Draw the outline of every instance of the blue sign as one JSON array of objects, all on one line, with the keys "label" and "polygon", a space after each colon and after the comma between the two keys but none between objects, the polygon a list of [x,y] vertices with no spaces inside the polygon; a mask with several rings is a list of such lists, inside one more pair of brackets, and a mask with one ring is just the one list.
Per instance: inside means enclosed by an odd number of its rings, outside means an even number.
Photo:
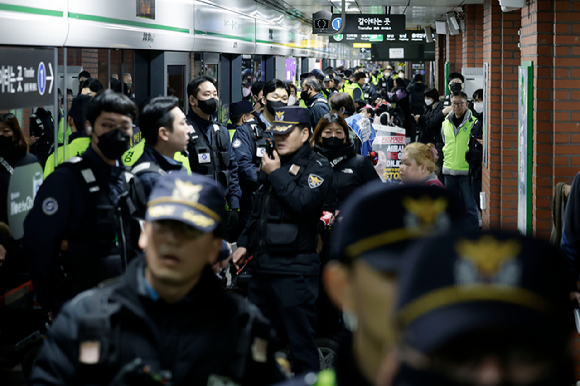
[{"label": "blue sign", "polygon": [[45,91],[46,85],[46,73],[45,66],[43,62],[40,62],[38,72],[38,90],[40,95],[43,95]]},{"label": "blue sign", "polygon": [[423,75],[425,75],[425,70],[420,70],[420,74]]},{"label": "blue sign", "polygon": [[342,20],[341,18],[337,18],[332,21],[332,25],[333,29],[337,31],[340,30],[342,22]]}]

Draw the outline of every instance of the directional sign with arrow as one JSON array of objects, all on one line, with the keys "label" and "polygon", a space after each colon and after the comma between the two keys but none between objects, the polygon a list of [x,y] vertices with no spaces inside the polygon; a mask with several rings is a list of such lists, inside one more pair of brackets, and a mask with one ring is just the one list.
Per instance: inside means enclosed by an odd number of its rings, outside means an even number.
[{"label": "directional sign with arrow", "polygon": [[53,69],[54,51],[49,49],[0,48],[0,105],[4,109],[15,109],[29,107],[36,107],[52,105],[54,102],[54,85],[55,75]]}]

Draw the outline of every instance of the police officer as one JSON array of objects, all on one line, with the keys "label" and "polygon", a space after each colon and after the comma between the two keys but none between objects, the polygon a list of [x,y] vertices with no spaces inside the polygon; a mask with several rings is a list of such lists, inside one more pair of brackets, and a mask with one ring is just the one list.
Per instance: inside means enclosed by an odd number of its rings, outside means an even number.
[{"label": "police officer", "polygon": [[93,384],[106,385],[161,385],[168,381],[175,385],[269,385],[284,378],[274,358],[273,334],[268,321],[247,301],[224,291],[210,268],[217,256],[225,233],[225,211],[221,186],[208,177],[177,172],[161,178],[150,196],[144,229],[138,242],[145,254],[133,260],[124,275],[78,296],[65,306],[55,321],[41,350],[30,380],[31,385]]},{"label": "police officer", "polygon": [[185,151],[189,140],[189,131],[185,115],[179,106],[179,100],[175,97],[156,97],[144,105],[140,113],[140,127],[145,143],[144,151],[133,167],[132,171],[141,182],[147,198],[161,176],[177,171],[184,170],[182,163],[174,159],[175,153]]},{"label": "police officer", "polygon": [[232,146],[238,162],[238,167],[242,196],[240,202],[240,230],[243,230],[251,215],[252,204],[251,199],[258,186],[257,174],[266,146],[266,140],[273,136],[265,131],[265,125],[254,118],[251,113],[253,110],[251,103],[246,101],[242,101],[231,105],[231,111],[240,117],[241,124],[237,127],[233,139]]},{"label": "police officer", "polygon": [[448,80],[448,84],[449,94],[444,97],[443,104],[444,108],[450,108],[445,110],[445,115],[452,111],[451,109],[452,103],[451,99],[454,93],[463,92],[465,85],[465,81],[463,75],[460,73],[455,72],[450,74],[449,75]]},{"label": "police officer", "polygon": [[[66,159],[67,159],[77,156],[82,156],[90,144],[91,140],[85,129],[87,110],[92,97],[88,95],[80,95],[73,99],[71,108],[68,115],[68,124],[72,132],[68,139]],[[54,152],[48,158],[44,170],[44,177],[45,179],[55,170],[54,159]],[[62,146],[59,146],[58,153],[58,165],[62,164],[64,160],[64,151]]]},{"label": "police officer", "polygon": [[[448,229],[454,224],[460,225],[464,214],[454,203],[454,195],[443,189],[424,186],[386,186],[380,182],[367,184],[345,202],[333,229],[331,251],[336,260],[328,263],[323,272],[323,280],[327,293],[336,306],[343,311],[345,326],[354,333],[348,333],[339,345],[335,366],[336,371],[326,370],[318,374],[307,374],[298,377],[284,385],[300,386],[313,385],[322,386],[349,385],[366,386],[375,384],[386,352],[393,353],[398,341],[395,316],[397,290],[399,273],[398,268],[401,263],[403,252],[412,246],[413,242],[418,238]],[[389,219],[385,221],[371,219]]]},{"label": "police officer", "polygon": [[120,275],[137,252],[137,241],[139,234],[139,224],[135,221],[144,215],[144,196],[139,181],[122,166],[119,159],[128,148],[137,112],[136,106],[126,97],[108,90],[92,99],[88,107],[86,129],[91,135],[91,144],[82,157],[75,157],[57,168],[40,187],[32,209],[25,220],[23,241],[27,263],[30,268],[38,301],[46,309],[56,313],[65,301],[106,279]]},{"label": "police officer", "polygon": [[403,363],[393,384],[415,386],[428,384],[440,386],[519,385],[525,386],[574,384],[571,350],[572,327],[572,314],[569,305],[562,257],[546,242],[503,231],[455,231],[438,237],[424,240],[403,261],[397,313],[398,324],[402,330],[402,342],[398,359]]},{"label": "police officer", "polygon": [[359,72],[354,75],[354,81],[348,86],[346,91],[351,98],[355,101],[360,100],[364,101],[364,93],[362,87],[365,83],[367,76],[364,72]]},{"label": "police officer", "polygon": [[281,321],[287,333],[295,373],[319,370],[319,355],[314,339],[316,316],[315,302],[318,295],[319,269],[320,263],[317,251],[317,228],[322,212],[323,201],[326,196],[332,171],[328,162],[313,151],[309,145],[310,123],[308,110],[300,107],[283,107],[275,110],[276,119],[269,130],[273,132],[276,147],[271,156],[263,156],[258,181],[261,185],[256,193],[251,220],[238,240],[238,250],[234,253],[233,260],[238,266],[244,263],[247,257],[253,256],[253,276],[248,288],[250,301],[258,306],[277,328]]},{"label": "police officer", "polygon": [[[243,124],[252,120],[257,117],[254,114],[255,111],[253,107],[251,102],[247,100],[242,100],[242,101],[230,104],[230,121],[233,123],[228,123],[227,127],[231,140],[233,144],[233,138],[236,131]],[[239,159],[236,153],[236,159],[238,162],[238,169],[239,167]]]},{"label": "police officer", "polygon": [[187,115],[187,121],[190,131],[190,139],[188,147],[190,167],[192,172],[211,177],[224,187],[227,203],[229,207],[228,220],[228,229],[235,229],[238,219],[239,201],[241,197],[241,191],[239,186],[237,161],[231,146],[229,134],[227,128],[217,122],[213,122],[212,116],[218,111],[218,95],[214,78],[206,76],[201,76],[192,80],[187,87],[190,109]]}]

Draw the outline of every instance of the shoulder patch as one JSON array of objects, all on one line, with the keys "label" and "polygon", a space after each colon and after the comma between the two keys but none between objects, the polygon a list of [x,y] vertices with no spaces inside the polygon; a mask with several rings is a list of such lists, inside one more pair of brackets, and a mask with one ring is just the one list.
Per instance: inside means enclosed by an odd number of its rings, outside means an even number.
[{"label": "shoulder patch", "polygon": [[43,213],[48,216],[51,216],[58,212],[58,203],[56,199],[52,197],[48,197],[43,201],[42,206]]},{"label": "shoulder patch", "polygon": [[240,147],[242,143],[241,144],[241,140],[237,139],[232,143],[232,147],[234,148],[238,148]]},{"label": "shoulder patch", "polygon": [[308,183],[310,188],[313,189],[314,189],[321,185],[324,181],[324,179],[319,176],[314,174],[310,174],[308,178]]}]

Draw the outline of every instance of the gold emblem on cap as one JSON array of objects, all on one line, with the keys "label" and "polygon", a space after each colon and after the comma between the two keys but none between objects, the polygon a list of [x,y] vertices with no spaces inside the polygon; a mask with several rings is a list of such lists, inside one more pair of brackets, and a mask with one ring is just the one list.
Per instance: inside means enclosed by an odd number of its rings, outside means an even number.
[{"label": "gold emblem on cap", "polygon": [[521,250],[520,244],[514,240],[499,241],[490,236],[485,236],[480,239],[475,241],[465,240],[461,240],[456,243],[456,250],[459,256],[463,259],[469,261],[475,265],[480,274],[487,276],[492,276],[498,274],[505,264],[511,260],[515,259]]},{"label": "gold emblem on cap", "polygon": [[283,121],[284,119],[284,112],[282,111],[278,112],[275,112],[276,116],[276,120],[279,121]]},{"label": "gold emblem on cap", "polygon": [[443,212],[447,209],[448,203],[447,199],[443,197],[432,199],[428,196],[424,196],[419,199],[415,199],[408,197],[403,199],[402,203],[408,213],[409,213],[416,217],[419,221],[418,226],[430,226],[434,225],[441,214]]},{"label": "gold emblem on cap", "polygon": [[293,125],[289,125],[285,126],[276,126],[272,127],[272,131],[279,132],[283,132],[293,127]]},{"label": "gold emblem on cap", "polygon": [[155,218],[163,216],[172,216],[175,211],[175,207],[173,206],[161,205],[162,206],[157,206],[151,207],[148,209],[148,213],[150,217]]},{"label": "gold emblem on cap", "polygon": [[182,218],[186,220],[191,222],[197,226],[204,228],[206,228],[215,224],[215,222],[212,218],[193,213],[192,211],[186,211],[182,213]]},{"label": "gold emblem on cap", "polygon": [[175,187],[172,194],[172,198],[180,200],[185,200],[189,201],[198,202],[199,198],[199,193],[202,191],[203,187],[201,184],[199,185],[194,184],[188,181],[182,181],[178,179],[175,182]]}]

